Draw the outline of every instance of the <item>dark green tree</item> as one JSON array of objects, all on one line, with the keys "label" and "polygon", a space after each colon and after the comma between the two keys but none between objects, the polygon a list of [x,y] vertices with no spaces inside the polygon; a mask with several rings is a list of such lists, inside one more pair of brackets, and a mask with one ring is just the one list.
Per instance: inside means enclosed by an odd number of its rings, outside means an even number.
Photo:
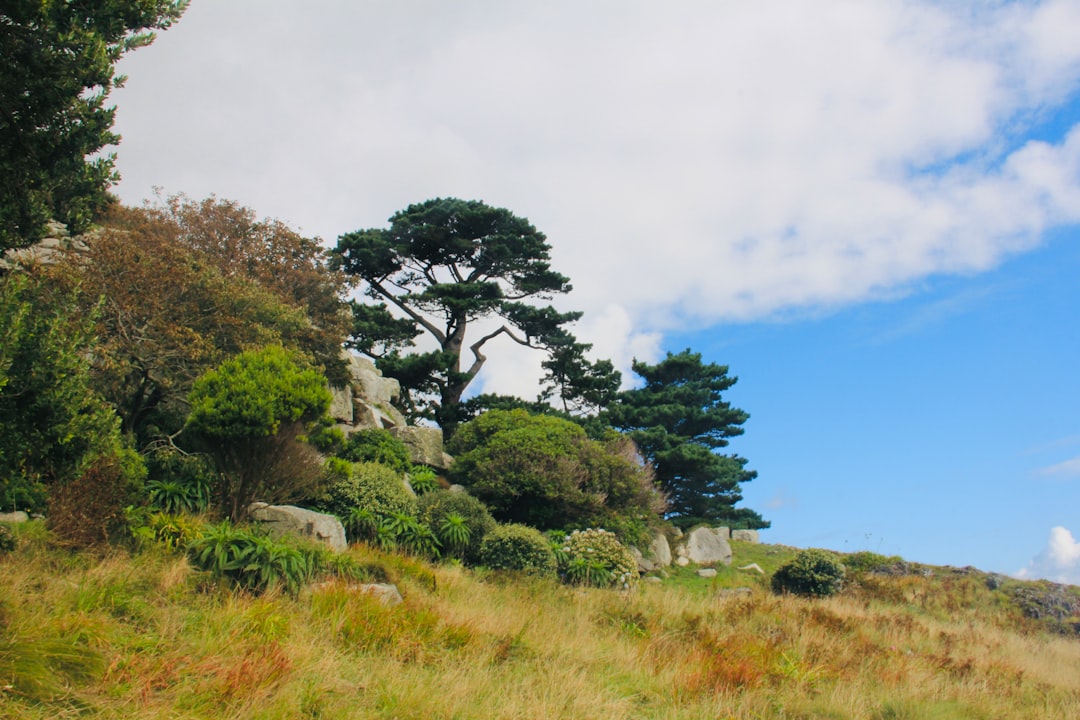
[{"label": "dark green tree", "polygon": [[[500,336],[524,346],[546,349],[566,339],[565,325],[578,319],[581,313],[560,313],[550,306],[530,304],[570,290],[569,279],[551,269],[547,238],[525,219],[481,202],[447,198],[417,203],[391,216],[389,229],[368,229],[341,235],[336,250],[338,266],[361,282],[362,290],[378,304],[355,307],[352,346],[375,359],[384,373],[401,381],[406,414],[435,420],[449,438],[461,419],[460,405],[465,391],[486,362],[485,346]],[[417,351],[413,340],[424,333],[435,342],[432,350]],[[467,339],[467,332],[476,322],[491,320],[480,337]]]},{"label": "dark green tree", "polygon": [[72,482],[98,457],[116,454],[121,449],[120,422],[111,408],[92,388],[88,353],[94,349],[94,314],[82,312],[77,290],[59,289],[43,278],[15,272],[0,278],[0,504],[6,509],[43,510],[47,488]]},{"label": "dark green tree", "polygon": [[326,414],[331,398],[322,373],[304,367],[295,355],[280,346],[269,346],[258,350],[246,351],[200,376],[195,382],[190,394],[191,411],[186,427],[206,444],[221,473],[216,493],[219,509],[232,520],[243,519],[252,501],[279,502],[318,493],[315,485],[322,474],[318,453],[301,439],[306,427]]},{"label": "dark green tree", "polygon": [[716,452],[728,445],[729,439],[742,434],[748,414],[723,400],[722,394],[738,380],[727,375],[727,366],[702,363],[701,355],[688,349],[676,355],[668,353],[666,358],[655,365],[634,361],[632,368],[644,381],[643,387],[622,392],[609,410],[611,426],[626,431],[637,444],[643,457],[653,466],[657,480],[668,496],[670,520],[679,527],[688,527],[699,523],[720,524],[743,528],[764,528],[770,526],[756,511],[734,507],[742,498],[738,486],[755,478],[757,473],[745,468],[747,460],[736,455]]},{"label": "dark green tree", "polygon": [[108,204],[107,188],[117,179],[112,155],[94,156],[105,147],[119,142],[119,136],[112,132],[115,109],[104,105],[112,89],[122,86],[125,78],[115,73],[115,64],[125,52],[151,43],[154,37],[153,29],[167,29],[187,7],[187,0],[6,0],[0,7],[0,55],[4,66],[0,76],[0,249],[29,245],[42,237],[49,219],[61,220],[75,233],[86,228],[99,210]]},{"label": "dark green tree", "polygon": [[566,332],[563,337],[551,340],[549,359],[542,362],[542,366],[545,371],[544,386],[540,399],[546,403],[556,399],[566,416],[578,418],[595,417],[614,400],[621,383],[621,375],[610,360],[591,361],[585,356],[593,345],[579,342],[571,335]]}]

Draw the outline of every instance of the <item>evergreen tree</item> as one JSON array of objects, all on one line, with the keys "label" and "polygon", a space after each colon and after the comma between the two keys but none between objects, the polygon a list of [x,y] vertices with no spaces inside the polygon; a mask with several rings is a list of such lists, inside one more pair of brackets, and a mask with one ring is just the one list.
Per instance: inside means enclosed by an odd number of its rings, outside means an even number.
[{"label": "evergreen tree", "polygon": [[[502,336],[524,346],[547,350],[571,337],[563,326],[580,318],[580,312],[562,313],[534,302],[572,289],[567,278],[551,269],[547,238],[525,219],[478,201],[439,198],[410,206],[391,217],[389,229],[367,229],[341,235],[335,252],[340,269],[361,281],[364,292],[379,304],[355,306],[351,346],[376,359],[384,373],[401,381],[406,414],[435,420],[448,438],[462,419],[461,405],[464,393],[486,362],[485,345]],[[413,339],[425,333],[436,347],[428,351],[415,351]],[[475,341],[466,338],[470,328],[483,321],[493,321]]]},{"label": "evergreen tree", "polygon": [[608,413],[612,426],[627,432],[637,444],[645,460],[652,465],[657,479],[668,498],[669,519],[682,528],[700,523],[721,524],[744,528],[762,528],[770,526],[757,512],[733,506],[742,499],[739,485],[756,477],[756,472],[745,468],[747,460],[736,455],[716,452],[728,445],[729,439],[742,434],[748,414],[724,401],[721,395],[738,380],[727,375],[727,366],[702,363],[701,355],[688,349],[676,355],[671,354],[655,365],[634,361],[633,370],[645,380],[642,387],[620,393]]},{"label": "evergreen tree", "polygon": [[122,85],[125,77],[115,74],[114,66],[125,52],[149,44],[155,36],[150,30],[167,28],[186,10],[187,0],[96,0],[92,2],[64,0],[6,0],[0,7],[0,58],[4,58],[0,81],[0,249],[28,245],[41,238],[50,218],[66,223],[72,232],[81,232],[108,202],[107,187],[116,180],[112,155],[93,156],[105,147],[117,143],[120,137],[111,131],[115,109],[104,105],[111,90]]}]

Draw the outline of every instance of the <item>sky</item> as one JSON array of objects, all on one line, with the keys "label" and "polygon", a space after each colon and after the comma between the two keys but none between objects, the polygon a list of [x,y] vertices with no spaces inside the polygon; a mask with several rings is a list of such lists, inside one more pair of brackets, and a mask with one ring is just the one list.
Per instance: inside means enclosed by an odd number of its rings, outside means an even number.
[{"label": "sky", "polygon": [[[571,278],[575,289],[556,304],[585,312],[575,333],[632,377],[629,363],[691,348],[739,378],[725,398],[751,415],[731,447],[760,474],[744,487],[745,502],[772,522],[763,542],[902,555],[911,560],[1080,584],[1080,329],[1080,0],[952,2],[821,0],[639,2],[616,0],[526,2],[514,0],[195,0],[179,23],[121,61],[128,85],[111,96],[117,107],[117,195],[134,205],[162,192],[232,199],[333,245],[343,232],[386,225],[392,213],[434,196],[478,199],[526,217],[549,237],[553,267]],[[476,389],[535,397],[539,358],[506,346],[493,353]]]}]

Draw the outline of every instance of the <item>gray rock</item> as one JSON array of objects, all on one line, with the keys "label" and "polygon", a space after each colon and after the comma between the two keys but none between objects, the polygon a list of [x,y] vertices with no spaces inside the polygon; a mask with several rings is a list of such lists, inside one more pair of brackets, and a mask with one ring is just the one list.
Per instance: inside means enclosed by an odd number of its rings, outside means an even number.
[{"label": "gray rock", "polygon": [[760,542],[759,534],[757,530],[743,529],[739,529],[731,531],[731,539],[737,541],[759,544]]},{"label": "gray rock", "polygon": [[398,589],[395,585],[386,583],[375,583],[373,584],[364,584],[356,586],[357,590],[362,593],[370,594],[385,605],[392,606],[403,603],[403,598]]},{"label": "gray rock", "polygon": [[698,527],[686,534],[685,545],[685,557],[691,562],[702,565],[710,565],[720,563],[730,565],[732,556],[731,548],[727,538],[727,528],[718,528]]},{"label": "gray rock", "polygon": [[349,354],[349,372],[355,386],[357,386],[358,394],[373,406],[391,406],[400,395],[400,383],[397,379],[383,377],[381,371],[377,369],[371,360],[357,355]]},{"label": "gray rock", "polygon": [[764,570],[756,563],[752,563],[744,566],[738,567],[739,570],[750,571],[754,571],[760,574],[765,574]]},{"label": "gray rock", "polygon": [[672,552],[666,536],[663,533],[657,532],[649,548],[650,554],[655,564],[659,567],[666,567],[671,565],[672,561]]},{"label": "gray rock", "polygon": [[351,426],[354,422],[354,400],[351,386],[346,386],[342,388],[331,387],[332,399],[329,411],[330,417],[337,421]]},{"label": "gray rock", "polygon": [[[370,594],[385,605],[391,606],[403,603],[403,598],[396,585],[385,583],[373,583],[369,584],[347,584],[343,588],[347,592],[357,594]],[[312,586],[312,590],[316,592],[338,589],[342,588],[340,581],[326,581]]]},{"label": "gray rock", "polygon": [[642,573],[646,573],[656,569],[656,565],[649,559],[643,556],[640,550],[635,546],[628,546],[628,550],[634,558],[639,572]]},{"label": "gray rock", "polygon": [[312,539],[326,544],[336,551],[344,551],[348,547],[343,526],[337,517],[293,506],[283,505],[273,506],[262,503],[254,503],[250,509],[253,520],[264,524],[272,536],[279,537],[286,534],[291,534]]},{"label": "gray rock", "polygon": [[654,576],[648,576],[643,579],[643,582],[651,584],[662,584],[662,579],[658,577]]},{"label": "gray rock", "polygon": [[426,465],[440,469],[446,469],[450,466],[447,460],[449,456],[444,452],[442,432],[439,428],[412,426],[391,428],[390,432],[404,443],[409,450],[412,462]]},{"label": "gray rock", "polygon": [[717,570],[714,568],[702,568],[697,571],[697,576],[704,578],[712,578],[717,576]]},{"label": "gray rock", "polygon": [[9,523],[13,524],[20,523],[24,523],[29,521],[29,515],[23,511],[16,511],[12,512],[0,513],[0,523]]},{"label": "gray rock", "polygon": [[672,562],[672,553],[666,537],[663,533],[657,532],[648,548],[647,553],[643,553],[636,547],[630,546],[631,553],[635,558],[640,572],[645,573],[657,569],[670,566]]}]

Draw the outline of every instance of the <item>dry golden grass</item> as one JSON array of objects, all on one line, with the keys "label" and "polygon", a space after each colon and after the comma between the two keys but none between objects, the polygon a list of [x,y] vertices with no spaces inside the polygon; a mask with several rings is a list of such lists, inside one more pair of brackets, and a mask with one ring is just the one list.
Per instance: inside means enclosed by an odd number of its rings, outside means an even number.
[{"label": "dry golden grass", "polygon": [[678,584],[646,585],[633,594],[570,588],[546,581],[505,578],[353,548],[360,559],[386,566],[407,599],[391,609],[338,583],[299,595],[254,597],[222,589],[174,554],[158,553],[93,555],[47,550],[39,538],[0,561],[0,674],[19,674],[18,653],[66,642],[84,656],[86,673],[53,657],[48,668],[61,683],[39,692],[11,687],[0,691],[0,717],[33,720],[48,718],[347,718],[688,720],[706,718],[821,718],[863,720],[1080,717],[1080,639],[1046,634],[974,579],[952,576],[873,578],[835,598],[816,600],[772,596],[759,588],[750,597],[722,598],[707,581],[691,590]]}]

